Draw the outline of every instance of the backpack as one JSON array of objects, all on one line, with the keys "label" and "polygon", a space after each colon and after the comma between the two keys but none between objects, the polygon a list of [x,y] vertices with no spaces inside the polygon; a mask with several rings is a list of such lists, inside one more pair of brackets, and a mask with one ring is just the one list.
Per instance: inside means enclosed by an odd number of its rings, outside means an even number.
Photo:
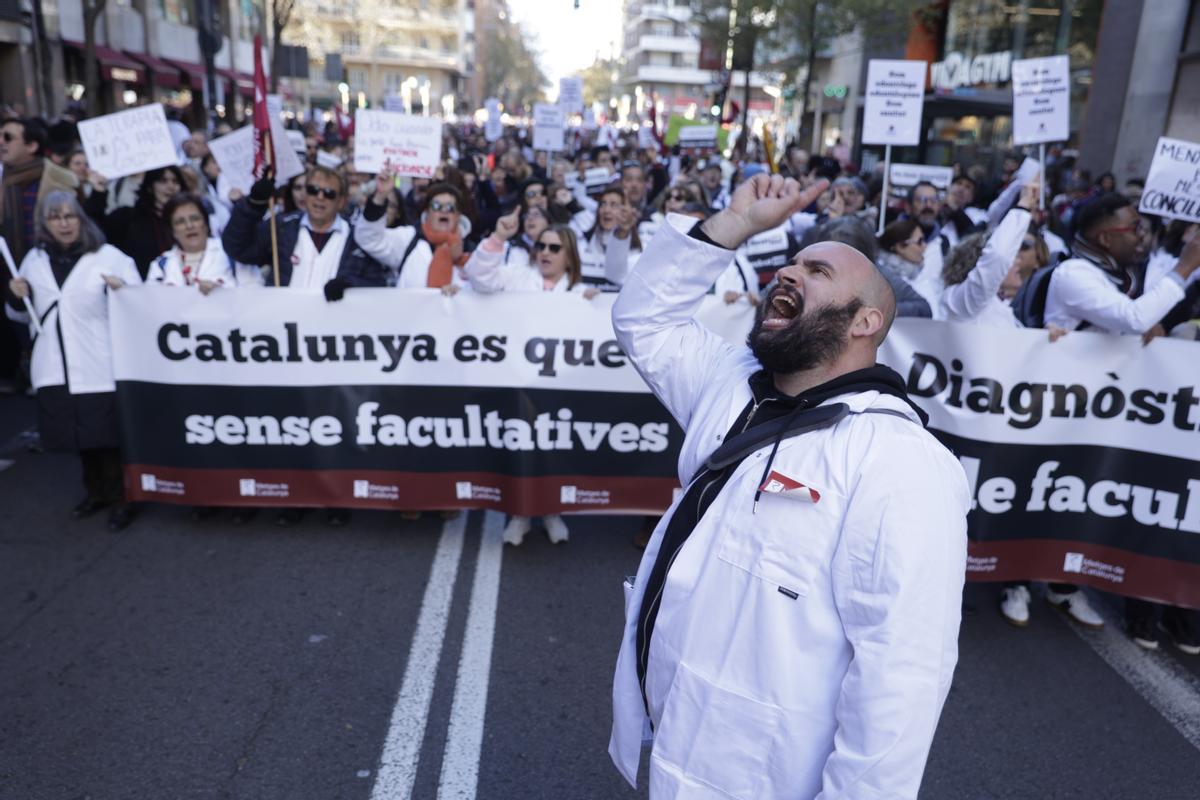
[{"label": "backpack", "polygon": [[1012,311],[1022,325],[1028,328],[1043,328],[1045,324],[1045,309],[1052,273],[1058,264],[1050,264],[1035,271],[1023,284],[1012,301]]}]

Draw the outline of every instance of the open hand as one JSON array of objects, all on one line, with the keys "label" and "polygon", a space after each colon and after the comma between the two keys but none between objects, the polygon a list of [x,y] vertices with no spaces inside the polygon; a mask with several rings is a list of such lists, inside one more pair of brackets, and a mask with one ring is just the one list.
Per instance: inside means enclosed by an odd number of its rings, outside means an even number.
[{"label": "open hand", "polygon": [[386,205],[389,194],[394,185],[395,177],[395,169],[390,162],[386,162],[376,176],[375,190],[373,200],[376,205]]}]

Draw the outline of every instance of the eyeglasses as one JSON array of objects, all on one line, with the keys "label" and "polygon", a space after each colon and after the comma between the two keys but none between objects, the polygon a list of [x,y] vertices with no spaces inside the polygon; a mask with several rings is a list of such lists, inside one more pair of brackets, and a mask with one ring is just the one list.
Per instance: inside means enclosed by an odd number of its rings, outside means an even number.
[{"label": "eyeglasses", "polygon": [[685,193],[671,193],[668,197],[668,199],[675,201],[689,202],[695,200],[692,196]]},{"label": "eyeglasses", "polygon": [[76,214],[72,213],[48,214],[45,221],[55,223],[71,223],[77,221],[80,217]]},{"label": "eyeglasses", "polygon": [[524,195],[526,199],[533,199],[546,196],[544,190],[540,187],[533,187],[525,191]]},{"label": "eyeglasses", "polygon": [[453,213],[457,210],[455,202],[444,202],[435,200],[430,202],[430,209],[435,212],[448,213]]},{"label": "eyeglasses", "polygon": [[914,205],[927,206],[934,206],[938,204],[938,199],[935,195],[934,197],[914,197],[913,200]]},{"label": "eyeglasses", "polygon": [[305,190],[308,196],[315,197],[319,195],[323,196],[326,200],[334,200],[340,195],[337,189],[319,187],[312,185],[306,185]]},{"label": "eyeglasses", "polygon": [[1134,225],[1104,228],[1099,232],[1124,233],[1134,232],[1140,234],[1149,231],[1149,226],[1145,221],[1141,221]]},{"label": "eyeglasses", "polygon": [[534,246],[535,252],[542,252],[548,249],[550,253],[557,254],[562,250],[563,246],[561,243],[553,243],[537,242]]}]

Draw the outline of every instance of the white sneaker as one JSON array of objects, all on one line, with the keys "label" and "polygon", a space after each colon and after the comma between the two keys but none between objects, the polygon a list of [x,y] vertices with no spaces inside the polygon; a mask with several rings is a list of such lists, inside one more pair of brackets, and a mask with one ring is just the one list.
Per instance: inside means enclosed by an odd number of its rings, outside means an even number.
[{"label": "white sneaker", "polygon": [[554,544],[565,542],[568,540],[569,532],[564,520],[560,515],[548,515],[543,518],[549,541]]},{"label": "white sneaker", "polygon": [[1028,587],[1021,585],[1003,588],[1000,597],[1000,611],[1007,621],[1016,626],[1023,627],[1029,623],[1029,605],[1031,597]]},{"label": "white sneaker", "polygon": [[1067,615],[1072,621],[1089,628],[1098,629],[1104,627],[1104,621],[1090,605],[1085,594],[1079,590],[1066,594],[1059,593],[1047,588],[1045,595],[1046,601]]},{"label": "white sneaker", "polygon": [[522,543],[525,536],[531,529],[530,518],[525,516],[520,516],[514,515],[510,519],[505,528],[503,535],[503,541],[507,544],[518,546]]}]

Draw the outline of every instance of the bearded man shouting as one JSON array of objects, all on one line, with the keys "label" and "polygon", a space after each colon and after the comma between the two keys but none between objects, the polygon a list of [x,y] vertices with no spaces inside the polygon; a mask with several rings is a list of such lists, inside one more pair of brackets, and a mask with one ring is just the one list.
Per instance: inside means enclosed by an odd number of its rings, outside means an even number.
[{"label": "bearded man shouting", "polygon": [[823,181],[805,191],[793,180],[759,174],[736,189],[728,208],[702,223],[672,215],[626,281],[612,312],[618,338],[642,377],[686,431],[678,468],[685,490],[657,527],[628,593],[625,629],[614,681],[614,720],[609,754],[628,781],[636,785],[641,745],[652,737],[649,770],[650,797],[761,800],[772,798],[915,798],[956,660],[966,549],[967,480],[959,463],[924,427],[925,415],[909,401],[900,375],[875,361],[894,316],[895,300],[887,281],[864,255],[845,244],[826,242],[808,247],[778,273],[778,285],[760,306],[747,346],[734,347],[692,320],[707,291],[742,242],[785,221],[827,188]]}]

